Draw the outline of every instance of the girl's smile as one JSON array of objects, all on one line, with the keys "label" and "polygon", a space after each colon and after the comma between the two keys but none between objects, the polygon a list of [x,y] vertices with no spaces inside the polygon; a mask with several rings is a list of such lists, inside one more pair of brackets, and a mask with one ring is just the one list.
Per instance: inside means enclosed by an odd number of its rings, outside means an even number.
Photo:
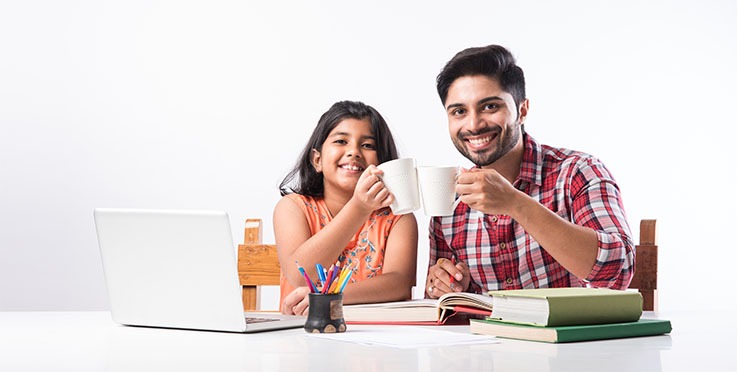
[{"label": "girl's smile", "polygon": [[368,166],[378,164],[378,154],[376,150],[376,141],[371,129],[371,125],[368,119],[361,119],[350,118],[341,120],[329,134],[319,150],[313,148],[312,157],[312,162],[317,172],[322,173],[326,195],[333,191],[345,195],[352,195],[358,180]]}]

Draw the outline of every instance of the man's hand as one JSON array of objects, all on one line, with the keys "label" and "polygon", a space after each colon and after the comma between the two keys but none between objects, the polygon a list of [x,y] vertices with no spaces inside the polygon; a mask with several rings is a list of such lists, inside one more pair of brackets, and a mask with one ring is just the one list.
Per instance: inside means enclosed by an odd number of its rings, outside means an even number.
[{"label": "man's hand", "polygon": [[469,170],[462,169],[457,178],[456,193],[460,195],[460,200],[471,208],[489,214],[503,214],[510,215],[509,211],[514,207],[515,203],[514,201],[520,192],[504,177],[496,171],[491,169],[481,169],[476,168]]},{"label": "man's hand", "polygon": [[459,262],[455,264],[450,260],[445,258],[441,258],[437,260],[436,264],[429,268],[426,283],[426,292],[429,298],[437,298],[448,292],[462,292],[468,289],[470,282],[470,271],[465,262]]}]

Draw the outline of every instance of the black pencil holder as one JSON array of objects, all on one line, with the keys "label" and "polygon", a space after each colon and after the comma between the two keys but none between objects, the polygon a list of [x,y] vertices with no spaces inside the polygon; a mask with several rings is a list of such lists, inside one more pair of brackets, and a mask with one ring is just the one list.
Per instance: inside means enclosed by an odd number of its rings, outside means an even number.
[{"label": "black pencil holder", "polygon": [[343,293],[331,294],[309,293],[309,305],[308,316],[304,326],[305,331],[309,333],[338,333],[346,331],[346,325],[343,316]]}]

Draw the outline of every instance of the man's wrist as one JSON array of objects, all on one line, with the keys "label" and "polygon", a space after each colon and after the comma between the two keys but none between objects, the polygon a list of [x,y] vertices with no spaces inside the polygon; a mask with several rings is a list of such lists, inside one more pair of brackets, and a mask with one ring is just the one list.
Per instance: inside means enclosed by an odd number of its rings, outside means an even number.
[{"label": "man's wrist", "polygon": [[509,210],[507,214],[515,220],[519,222],[527,216],[530,216],[531,211],[535,208],[541,205],[534,199],[528,195],[521,191],[517,190],[513,199]]}]

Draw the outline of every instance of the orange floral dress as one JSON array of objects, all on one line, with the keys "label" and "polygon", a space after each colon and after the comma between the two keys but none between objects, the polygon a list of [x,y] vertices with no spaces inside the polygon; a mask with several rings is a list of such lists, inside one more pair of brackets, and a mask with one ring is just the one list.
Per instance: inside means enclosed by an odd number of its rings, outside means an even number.
[{"label": "orange floral dress", "polygon": [[[353,272],[349,282],[355,282],[382,274],[386,242],[394,225],[402,216],[393,215],[388,207],[373,212],[369,218],[348,243],[340,255],[334,259],[342,261],[341,266],[349,265]],[[328,209],[324,199],[294,193],[285,196],[300,206],[304,213],[310,227],[311,235],[314,235],[325,227],[333,218]],[[287,295],[296,288],[291,286],[282,272],[280,279],[280,307]],[[297,270],[296,265],[282,265],[282,270]]]}]

